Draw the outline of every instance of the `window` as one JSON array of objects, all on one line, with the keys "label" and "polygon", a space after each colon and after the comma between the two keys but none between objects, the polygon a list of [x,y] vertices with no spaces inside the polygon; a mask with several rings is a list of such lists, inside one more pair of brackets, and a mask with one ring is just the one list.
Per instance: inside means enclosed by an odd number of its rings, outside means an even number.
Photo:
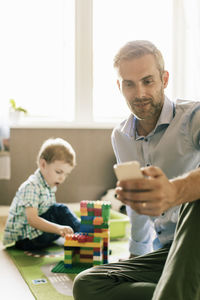
[{"label": "window", "polygon": [[74,1],[68,0],[4,0],[0,2],[0,37],[1,41],[0,56],[0,77],[1,83],[0,96],[4,103],[4,109],[8,104],[10,98],[14,98],[17,104],[26,108],[31,116],[44,119],[59,118],[62,120],[72,121],[74,118],[74,58],[75,54],[74,39]]},{"label": "window", "polygon": [[[113,66],[113,57],[121,46],[127,41],[137,39],[148,39],[155,43],[163,54],[167,69],[171,75],[166,93],[170,98],[182,91],[181,96],[192,95],[193,85],[189,86],[187,94],[183,88],[187,83],[189,74],[185,69],[199,64],[189,62],[196,56],[191,47],[186,47],[184,37],[189,36],[189,44],[195,40],[199,47],[198,16],[196,5],[199,5],[197,0],[192,7],[192,14],[188,15],[190,9],[188,1],[157,0],[52,0],[1,0],[0,5],[0,37],[1,41],[0,54],[0,78],[1,82],[0,97],[4,111],[8,106],[9,99],[13,98],[18,105],[25,107],[36,124],[47,121],[54,125],[53,121],[67,122],[68,126],[91,126],[95,126],[95,122],[105,124],[111,122],[111,126],[125,117],[129,112],[116,84],[116,76]],[[192,39],[190,32],[194,32],[195,27],[197,39]],[[199,87],[195,84],[195,96],[198,95]],[[194,67],[192,71],[193,78],[198,78],[194,73]],[[184,78],[183,73],[188,75]],[[188,63],[184,63],[187,59]]]},{"label": "window", "polygon": [[[165,1],[159,0],[138,0],[140,1],[128,0],[119,1],[113,0],[93,0],[93,40],[94,52],[93,69],[94,79],[93,83],[94,87],[93,99],[94,103],[94,119],[100,121],[118,120],[124,118],[129,113],[124,100],[120,94],[116,84],[116,76],[112,65],[114,56],[120,47],[128,41],[139,39],[151,40],[162,52],[166,64],[166,68],[171,74],[172,64],[172,18],[173,14],[172,5],[172,0]],[[171,79],[166,92],[171,97]]]}]

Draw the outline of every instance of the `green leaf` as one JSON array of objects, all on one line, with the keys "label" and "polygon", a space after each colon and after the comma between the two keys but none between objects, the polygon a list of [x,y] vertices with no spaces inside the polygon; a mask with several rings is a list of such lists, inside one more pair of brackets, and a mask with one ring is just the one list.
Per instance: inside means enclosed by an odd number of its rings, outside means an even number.
[{"label": "green leaf", "polygon": [[16,108],[16,104],[14,99],[10,99],[10,103],[11,107],[15,110]]},{"label": "green leaf", "polygon": [[19,106],[18,108],[16,105],[16,103],[14,99],[10,99],[10,102],[9,100],[12,109],[15,111],[20,111],[24,113],[25,114],[27,114],[27,110]]},{"label": "green leaf", "polygon": [[27,114],[27,110],[21,107],[17,107],[16,110],[18,111],[25,112],[23,113]]}]

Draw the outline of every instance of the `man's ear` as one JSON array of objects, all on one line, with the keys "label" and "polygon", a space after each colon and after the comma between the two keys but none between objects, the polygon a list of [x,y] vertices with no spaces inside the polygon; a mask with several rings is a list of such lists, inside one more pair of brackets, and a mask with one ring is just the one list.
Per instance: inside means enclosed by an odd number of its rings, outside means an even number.
[{"label": "man's ear", "polygon": [[169,78],[169,72],[168,71],[164,71],[163,74],[163,80],[164,88],[166,88],[168,84]]},{"label": "man's ear", "polygon": [[120,82],[121,81],[117,80],[117,84],[120,91],[121,91],[121,87]]}]

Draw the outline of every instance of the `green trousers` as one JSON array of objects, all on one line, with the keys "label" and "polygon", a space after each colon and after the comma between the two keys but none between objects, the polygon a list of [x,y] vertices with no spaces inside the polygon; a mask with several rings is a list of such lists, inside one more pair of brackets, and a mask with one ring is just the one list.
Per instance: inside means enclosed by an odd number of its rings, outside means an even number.
[{"label": "green trousers", "polygon": [[73,293],[75,300],[167,300],[200,300],[200,200],[182,205],[173,242],[171,246],[167,246],[157,251],[122,262],[112,263],[91,268],[82,272],[76,277],[74,282]]}]

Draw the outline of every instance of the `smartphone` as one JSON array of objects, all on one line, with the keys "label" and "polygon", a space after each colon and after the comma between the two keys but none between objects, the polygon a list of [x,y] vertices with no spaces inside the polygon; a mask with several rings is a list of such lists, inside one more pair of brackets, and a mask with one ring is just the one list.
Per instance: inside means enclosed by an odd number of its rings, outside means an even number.
[{"label": "smartphone", "polygon": [[140,163],[137,161],[132,161],[123,163],[119,164],[115,164],[114,166],[114,169],[116,176],[119,181],[124,180],[132,179],[137,178],[142,178],[144,177],[140,169]]}]

